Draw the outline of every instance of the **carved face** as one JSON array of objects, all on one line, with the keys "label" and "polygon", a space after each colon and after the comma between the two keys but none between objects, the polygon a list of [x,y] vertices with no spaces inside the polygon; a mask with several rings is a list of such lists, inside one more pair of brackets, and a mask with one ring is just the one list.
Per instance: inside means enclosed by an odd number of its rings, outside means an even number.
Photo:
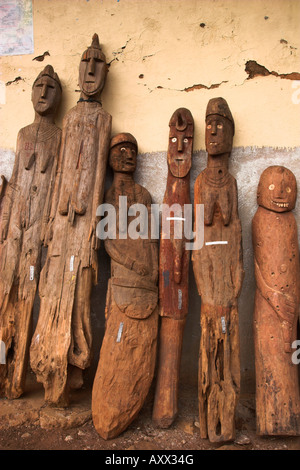
[{"label": "carved face", "polygon": [[93,48],[89,48],[84,53],[81,60],[79,68],[79,85],[81,90],[84,94],[88,96],[92,96],[101,92],[104,87],[106,79],[107,73],[107,65],[105,61],[105,57],[100,50]]},{"label": "carved face", "polygon": [[176,177],[185,177],[189,172],[191,168],[192,162],[193,138],[193,119],[190,112],[183,108],[176,110],[170,121],[170,128],[169,137],[168,154],[167,158],[170,171]]},{"label": "carved face", "polygon": [[61,96],[61,90],[59,86],[55,80],[50,77],[45,75],[38,79],[34,84],[32,90],[32,95],[31,97],[34,109],[39,115],[43,116],[49,114],[54,113],[59,103]]},{"label": "carved face", "polygon": [[277,212],[284,212],[293,210],[295,206],[297,194],[297,186],[294,174],[286,168],[282,166],[270,166],[262,174],[259,182],[257,196],[257,201],[259,205],[267,209]]},{"label": "carved face", "polygon": [[132,173],[136,170],[137,156],[137,151],[136,147],[133,143],[129,142],[123,142],[116,145],[110,150],[110,154],[109,161],[110,165],[115,172],[128,173]]},{"label": "carved face", "polygon": [[205,137],[206,149],[209,155],[218,155],[226,153],[230,153],[232,149],[233,135],[233,126],[230,120],[217,114],[207,115],[206,122],[206,128]]}]

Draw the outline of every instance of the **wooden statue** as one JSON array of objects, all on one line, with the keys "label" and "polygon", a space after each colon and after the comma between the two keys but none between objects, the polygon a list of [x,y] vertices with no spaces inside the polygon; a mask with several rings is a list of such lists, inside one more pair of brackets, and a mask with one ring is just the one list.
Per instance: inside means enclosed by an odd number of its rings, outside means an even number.
[{"label": "wooden statue", "polygon": [[[175,220],[168,222],[170,218],[170,210],[162,211],[162,229],[160,245],[159,270],[159,312],[161,316],[159,347],[159,356],[156,387],[153,414],[153,420],[156,425],[163,428],[169,427],[177,416],[178,390],[181,355],[184,328],[188,311],[188,285],[190,254],[185,247],[186,241],[183,231],[183,223],[179,221],[182,229],[182,236],[176,238],[176,214],[174,213]],[[184,218],[184,204],[191,204],[190,197],[190,172],[192,161],[194,122],[190,111],[184,108],[180,108],[175,111],[171,118],[170,123],[168,154],[168,172],[166,188],[163,203],[171,209],[175,203],[181,210],[181,217]]]},{"label": "wooden statue", "polygon": [[295,206],[297,192],[296,179],[292,172],[283,166],[270,166],[262,173],[259,183],[257,197],[259,207],[253,219],[252,228],[256,285],[254,317],[255,362],[256,374],[256,413],[257,433],[261,435],[300,435],[300,401],[298,375],[298,366],[292,362],[292,345],[297,337],[297,323],[300,299],[300,270],[297,228],[295,218],[292,212]]},{"label": "wooden statue", "polygon": [[77,105],[68,112],[63,122],[62,142],[55,188],[48,227],[45,231],[45,242],[48,246],[47,257],[42,271],[39,289],[40,301],[40,311],[38,321],[31,345],[31,366],[37,377],[38,381],[43,383],[45,390],[45,400],[50,403],[63,406],[68,404],[70,388],[78,388],[83,384],[82,371],[90,365],[92,336],[90,320],[90,296],[93,282],[97,282],[97,250],[99,246],[99,240],[96,235],[97,218],[96,213],[98,206],[102,203],[111,129],[111,116],[102,107],[99,96],[104,86],[107,74],[106,58],[100,48],[98,37],[95,33],[91,46],[82,55],[79,70],[79,83],[81,94]]},{"label": "wooden statue", "polygon": [[6,189],[1,210],[0,245],[1,254],[0,265],[0,338],[5,344],[6,364],[0,365],[0,392],[8,398],[18,398],[24,390],[31,335],[32,311],[40,273],[42,241],[41,234],[49,216],[49,210],[61,138],[61,131],[54,123],[54,116],[61,99],[61,84],[51,65],[47,65],[34,82],[32,90],[32,101],[35,112],[34,122],[19,131],[17,141],[16,155],[12,175]]},{"label": "wooden statue", "polygon": [[[114,172],[113,184],[107,193],[105,200],[116,209],[117,231],[116,239],[105,239],[105,248],[111,259],[111,277],[109,281],[106,305],[106,330],[101,348],[98,366],[94,381],[92,395],[92,415],[95,428],[102,438],[107,439],[114,438],[126,429],[139,412],[145,400],[153,378],[155,365],[158,323],[158,252],[157,241],[150,238],[150,222],[143,238],[131,238],[129,233],[126,240],[127,221],[119,223],[122,201],[121,197],[127,197],[125,204],[125,211],[134,204],[144,205],[144,220],[150,217],[151,196],[145,188],[134,182],[133,175],[136,166],[137,142],[131,134],[122,133],[115,136],[111,141],[110,164]],[[128,217],[128,224],[132,222],[132,217]]]},{"label": "wooden statue", "polygon": [[242,285],[243,278],[241,225],[238,214],[237,180],[228,172],[228,162],[232,148],[234,129],[234,122],[227,102],[222,98],[216,98],[209,101],[206,112],[206,126],[205,141],[208,154],[207,167],[197,178],[195,185],[195,204],[204,204],[204,246],[200,249],[192,252],[193,268],[198,291],[201,298],[201,338],[200,343],[198,387],[200,433],[202,439],[208,437],[211,442],[219,442],[233,439],[235,434],[235,413],[240,387],[239,326],[237,301]]}]

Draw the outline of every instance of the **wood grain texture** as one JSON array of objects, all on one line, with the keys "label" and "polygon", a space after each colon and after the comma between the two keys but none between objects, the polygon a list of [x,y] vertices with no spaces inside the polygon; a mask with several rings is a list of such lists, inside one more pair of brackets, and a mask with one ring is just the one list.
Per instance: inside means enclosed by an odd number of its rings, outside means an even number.
[{"label": "wood grain texture", "polygon": [[300,435],[300,401],[298,375],[298,367],[292,360],[292,344],[297,338],[297,323],[300,299],[300,272],[298,238],[296,221],[292,211],[295,205],[297,189],[295,177],[291,171],[281,166],[273,166],[267,168],[261,175],[258,190],[258,202],[259,206],[252,222],[252,237],[253,241],[256,287],[254,318],[255,364],[256,376],[256,413],[257,433],[261,435]]},{"label": "wood grain texture", "polygon": [[40,302],[40,312],[30,349],[30,363],[38,381],[44,384],[46,401],[55,405],[68,406],[70,388],[79,388],[82,384],[82,371],[90,365],[92,338],[90,315],[90,297],[93,282],[97,283],[98,264],[96,251],[99,247],[99,240],[96,235],[97,218],[96,214],[98,206],[102,203],[111,128],[111,116],[103,110],[98,98],[106,78],[106,65],[101,52],[97,35],[94,35],[92,44],[83,54],[79,69],[79,83],[82,91],[80,99],[76,106],[69,111],[63,120],[62,141],[49,222],[44,233],[44,242],[48,247],[47,257],[41,275],[39,290]]},{"label": "wood grain texture", "polygon": [[193,118],[189,110],[180,107],[173,114],[170,120],[170,125],[168,152],[168,173],[163,203],[167,207],[162,213],[162,225],[159,258],[159,310],[161,318],[161,323],[159,339],[159,353],[156,388],[152,420],[159,427],[166,428],[172,424],[178,413],[178,392],[182,345],[185,322],[188,311],[188,296],[190,252],[186,250],[185,245],[187,241],[184,234],[184,221],[167,221],[171,217],[185,217],[184,206],[190,204],[190,170],[192,162],[192,157],[194,126]]},{"label": "wood grain texture", "polygon": [[30,343],[32,332],[32,311],[40,273],[42,244],[41,235],[49,217],[49,212],[61,138],[61,131],[54,123],[54,116],[61,97],[61,89],[58,77],[51,66],[46,66],[34,82],[32,92],[32,100],[35,111],[35,119],[33,123],[20,130],[18,134],[15,159],[12,176],[6,189],[1,212],[0,255],[0,339],[5,343],[6,355],[6,365],[0,365],[0,392],[8,398],[18,398],[24,391]]},{"label": "wood grain texture", "polygon": [[[158,321],[158,289],[157,285],[158,273],[158,255],[157,240],[150,240],[150,225],[148,225],[147,238],[131,238],[123,239],[119,236],[120,196],[127,197],[126,211],[134,204],[143,204],[146,209],[146,219],[150,218],[151,196],[146,189],[134,182],[133,175],[136,165],[137,144],[133,136],[127,133],[122,133],[114,137],[111,144],[110,163],[114,171],[114,181],[104,200],[116,208],[117,238],[105,240],[105,248],[111,259],[111,276],[108,289],[106,305],[106,327],[92,393],[92,415],[95,428],[102,438],[107,439],[114,438],[124,431],[136,416],[144,403],[153,379],[156,357]],[[123,234],[134,219],[131,215],[121,231]]]},{"label": "wood grain texture", "polygon": [[236,179],[228,172],[228,160],[231,152],[234,129],[234,122],[226,101],[220,97],[209,101],[206,112],[206,147],[208,154],[207,167],[196,179],[194,194],[195,211],[196,215],[196,204],[204,204],[204,246],[200,249],[192,252],[193,268],[198,291],[201,298],[201,335],[199,357],[198,387],[200,436],[214,442],[219,442],[233,439],[235,435],[235,412],[240,390],[239,325],[237,301],[242,286],[243,276],[241,223],[238,214],[238,200]]}]

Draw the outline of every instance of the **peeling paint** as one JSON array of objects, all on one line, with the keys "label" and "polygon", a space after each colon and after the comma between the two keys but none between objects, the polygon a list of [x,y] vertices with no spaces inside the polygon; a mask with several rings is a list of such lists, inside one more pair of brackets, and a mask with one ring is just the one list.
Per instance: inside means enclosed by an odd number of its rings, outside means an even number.
[{"label": "peeling paint", "polygon": [[35,61],[34,60],[41,62],[45,59],[46,56],[50,56],[50,55],[49,51],[44,52],[43,54],[36,57],[31,60]]},{"label": "peeling paint", "polygon": [[6,82],[6,84],[4,85],[8,86],[14,83],[17,83],[22,80],[23,81],[25,80],[21,77],[19,76],[14,79],[14,80]]},{"label": "peeling paint", "polygon": [[247,79],[248,80],[254,78],[258,76],[267,76],[272,75],[276,77],[279,77],[283,79],[296,80],[300,80],[300,74],[299,72],[295,72],[284,74],[280,74],[274,71],[270,71],[264,66],[259,64],[254,60],[248,60],[245,65],[245,70],[248,75],[249,75]]}]

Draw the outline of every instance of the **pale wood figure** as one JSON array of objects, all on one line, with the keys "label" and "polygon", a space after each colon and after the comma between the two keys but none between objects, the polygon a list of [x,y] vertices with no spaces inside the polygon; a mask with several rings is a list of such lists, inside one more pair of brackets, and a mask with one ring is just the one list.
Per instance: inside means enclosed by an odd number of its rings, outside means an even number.
[{"label": "pale wood figure", "polygon": [[[116,237],[105,240],[105,248],[111,259],[111,277],[109,281],[106,305],[106,330],[101,348],[99,361],[92,392],[92,415],[95,428],[102,438],[107,439],[114,438],[124,431],[137,415],[145,401],[153,378],[156,359],[156,353],[158,322],[158,250],[157,241],[150,238],[150,214],[151,196],[145,188],[134,182],[133,175],[136,166],[137,142],[131,134],[122,133],[115,136],[111,141],[110,164],[114,171],[114,181],[106,196],[105,201],[116,209],[117,230]],[[125,198],[125,214],[133,204],[138,204],[138,210],[143,210],[139,218],[141,235],[137,238],[130,233],[130,225],[136,221],[133,216],[128,217],[128,222],[121,217],[122,198]]]},{"label": "pale wood figure", "polygon": [[5,345],[6,359],[5,364],[0,365],[0,393],[9,398],[18,398],[24,391],[30,344],[32,333],[32,311],[40,274],[42,242],[41,235],[48,220],[62,131],[54,124],[54,116],[61,99],[61,84],[51,65],[47,65],[34,82],[32,90],[32,101],[35,112],[34,122],[20,130],[18,134],[15,160],[12,175],[6,188],[1,208],[0,235],[0,339]]},{"label": "pale wood figure", "polygon": [[95,33],[91,46],[82,55],[79,70],[79,83],[81,94],[78,103],[66,115],[63,122],[62,142],[55,188],[48,227],[45,232],[45,241],[48,245],[47,257],[42,271],[39,289],[40,301],[40,311],[37,325],[32,339],[30,356],[31,366],[39,382],[43,383],[45,390],[45,400],[50,403],[63,406],[68,405],[70,388],[80,388],[83,383],[82,371],[90,365],[92,340],[90,312],[90,299],[92,284],[97,282],[97,250],[99,246],[99,240],[96,235],[97,218],[96,214],[98,206],[102,203],[111,129],[111,116],[103,109],[99,98],[107,77],[107,66],[105,56],[100,48],[98,37]]},{"label": "pale wood figure", "polygon": [[[169,125],[170,126],[168,152],[168,174],[163,203],[166,209],[162,211],[162,226],[159,257],[159,311],[161,318],[159,341],[159,355],[155,396],[152,421],[159,427],[166,428],[172,424],[178,413],[178,390],[183,336],[186,319],[188,312],[188,286],[190,255],[190,251],[186,250],[187,240],[184,235],[184,226],[182,221],[177,222],[176,218],[185,218],[184,205],[191,204],[190,195],[190,172],[192,161],[194,122],[190,111],[184,108],[178,108],[172,116]],[[173,216],[175,220],[167,221]]]},{"label": "pale wood figure", "polygon": [[254,318],[255,363],[256,375],[256,415],[257,433],[261,435],[300,435],[300,402],[297,361],[293,361],[293,343],[297,338],[297,323],[300,300],[300,272],[298,238],[296,221],[292,211],[295,206],[297,194],[297,188],[295,176],[291,171],[282,166],[270,166],[262,173],[258,187],[257,200],[259,206],[252,222],[252,238],[253,242],[256,286]]},{"label": "pale wood figure", "polygon": [[235,435],[235,411],[240,389],[239,325],[237,301],[242,285],[243,277],[241,225],[238,214],[238,200],[236,179],[228,172],[228,162],[232,148],[234,129],[234,122],[227,102],[222,98],[216,98],[209,101],[206,112],[206,128],[205,139],[208,156],[206,169],[198,176],[195,185],[194,200],[196,213],[196,204],[204,204],[204,244],[202,248],[192,252],[193,268],[198,291],[201,298],[201,337],[200,341],[198,387],[200,434],[201,438],[208,437],[211,442],[219,442],[233,439]]}]

